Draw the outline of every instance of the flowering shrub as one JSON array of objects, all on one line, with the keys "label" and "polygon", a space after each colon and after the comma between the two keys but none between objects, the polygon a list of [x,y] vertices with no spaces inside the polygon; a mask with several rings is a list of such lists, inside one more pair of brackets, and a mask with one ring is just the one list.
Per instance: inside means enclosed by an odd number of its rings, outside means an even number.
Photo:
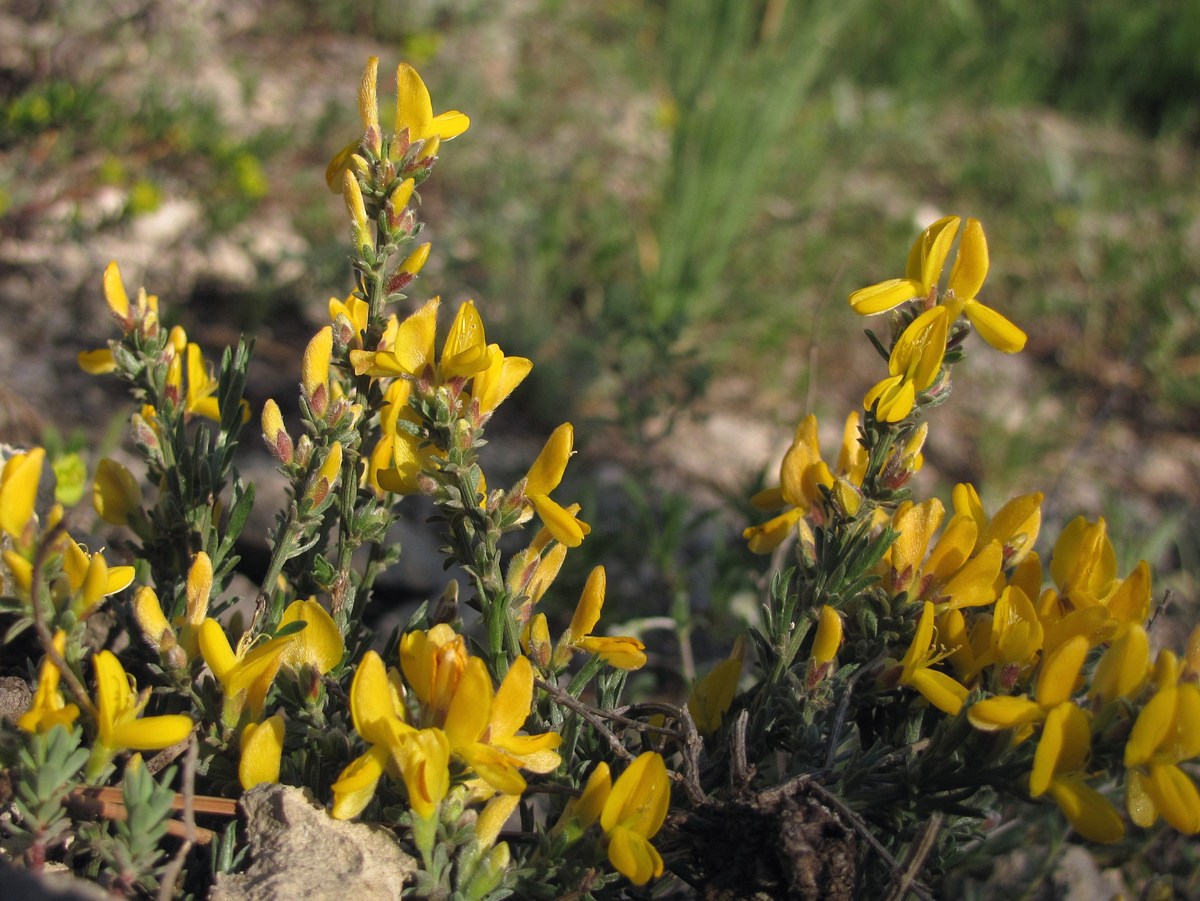
[{"label": "flowering shrub", "polygon": [[[416,204],[445,144],[469,130],[467,115],[435,110],[419,74],[401,64],[393,128],[381,126],[372,58],[358,88],[363,134],[334,156],[325,177],[347,206],[354,284],[304,350],[297,422],[289,425],[273,399],[259,413],[263,439],[291,488],[272,535],[270,561],[247,616],[228,610],[237,541],[255,496],[233,464],[250,409],[242,396],[252,347],[244,340],[213,368],[181,328],[162,325],[157,297],[127,293],[116,263],[103,274],[104,297],[121,333],[107,348],[80,354],[82,367],[126,380],[138,407],[129,420],[142,475],[106,459],[95,468],[93,506],[121,534],[107,554],[76,543],[61,505],[39,504],[45,451],[9,452],[0,487],[6,649],[29,646],[36,686],[29,707],[2,736],[11,785],[4,854],[35,870],[57,858],[125,893],[171,893],[237,867],[246,836],[196,824],[196,810],[229,817],[233,799],[266,782],[306,787],[333,818],[383,824],[418,861],[413,894],[433,898],[615,896],[660,879],[713,896],[879,897],[887,890],[930,898],[933,881],[996,817],[1023,817],[1048,798],[1082,839],[1107,844],[1161,819],[1186,835],[1200,831],[1200,796],[1188,768],[1200,752],[1200,631],[1182,654],[1151,650],[1152,584],[1145,562],[1121,578],[1104,521],[1074,520],[1056,537],[1046,566],[1038,552],[1041,494],[1021,495],[989,514],[972,485],[956,485],[950,506],[911,494],[933,408],[945,401],[971,331],[1006,354],[1022,350],[1025,334],[979,298],[989,264],[981,223],[948,215],[920,234],[902,276],[854,292],[849,305],[860,315],[892,314],[887,335],[872,338],[888,369],[847,420],[836,460],[824,462],[815,416],[804,418],[780,466],[779,485],[753,498],[775,516],[744,531],[749,548],[779,563],[760,620],[694,688],[685,705],[624,697],[628,673],[647,663],[641,639],[604,633],[605,568],[591,571],[568,627],[555,638],[540,606],[567,557],[591,532],[582,509],[559,490],[575,441],[569,422],[554,430],[524,476],[511,486],[489,485],[477,457],[491,419],[534,365],[491,344],[474,303],[463,303],[440,338],[436,297],[402,319],[395,310],[429,257]],[[375,581],[399,553],[384,537],[411,494],[432,498],[446,558],[470,579],[461,604],[457,583],[382,645],[363,624]],[[539,524],[523,551],[502,553],[501,538]],[[92,620],[109,609],[125,629],[97,637]],[[959,250],[944,289],[940,279],[957,238]]]}]

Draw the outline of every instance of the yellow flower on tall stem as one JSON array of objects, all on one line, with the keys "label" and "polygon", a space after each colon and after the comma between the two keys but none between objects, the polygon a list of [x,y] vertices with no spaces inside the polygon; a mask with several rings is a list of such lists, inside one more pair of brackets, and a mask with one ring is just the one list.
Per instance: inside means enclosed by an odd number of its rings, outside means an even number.
[{"label": "yellow flower on tall stem", "polygon": [[[925,229],[910,249],[904,277],[890,279],[853,292],[850,297],[850,305],[859,315],[873,315],[885,312],[911,300],[919,300],[931,308],[937,300],[938,283],[962,219],[956,216],[946,216]],[[952,324],[962,312],[989,345],[1007,353],[1020,352],[1026,341],[1026,335],[999,313],[980,302],[977,297],[987,274],[989,263],[986,239],[978,219],[969,218],[943,298]]]}]

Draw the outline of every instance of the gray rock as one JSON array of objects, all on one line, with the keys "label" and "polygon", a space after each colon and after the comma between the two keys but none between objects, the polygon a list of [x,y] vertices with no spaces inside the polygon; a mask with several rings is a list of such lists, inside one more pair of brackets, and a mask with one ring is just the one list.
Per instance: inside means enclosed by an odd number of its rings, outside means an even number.
[{"label": "gray rock", "polygon": [[343,901],[347,898],[401,899],[404,882],[417,870],[416,861],[402,850],[394,837],[383,828],[333,819],[301,788],[266,783],[247,792],[239,803],[247,819],[252,864],[244,873],[219,875],[210,896],[211,901],[250,901],[267,898],[305,898],[311,901]]}]

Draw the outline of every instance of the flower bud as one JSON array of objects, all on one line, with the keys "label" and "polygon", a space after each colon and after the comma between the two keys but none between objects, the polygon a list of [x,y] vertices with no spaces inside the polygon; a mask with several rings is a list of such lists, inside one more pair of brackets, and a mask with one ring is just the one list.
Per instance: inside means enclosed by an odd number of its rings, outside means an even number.
[{"label": "flower bud", "polygon": [[268,399],[263,406],[262,420],[263,438],[273,456],[285,465],[290,464],[294,456],[294,447],[291,439],[284,426],[280,410],[274,399]]},{"label": "flower bud", "polygon": [[547,619],[545,613],[537,613],[532,617],[523,630],[521,636],[521,645],[526,654],[535,665],[541,669],[546,669],[550,664],[552,652],[552,644],[548,628]]},{"label": "flower bud", "polygon": [[324,326],[309,343],[305,351],[302,364],[302,390],[313,414],[319,418],[324,415],[329,399],[329,380],[333,338],[331,326]]}]

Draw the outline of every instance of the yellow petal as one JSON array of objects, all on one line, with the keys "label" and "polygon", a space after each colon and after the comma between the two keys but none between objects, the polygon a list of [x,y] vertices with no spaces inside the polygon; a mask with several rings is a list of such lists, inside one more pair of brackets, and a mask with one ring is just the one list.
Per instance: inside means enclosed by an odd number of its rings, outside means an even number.
[{"label": "yellow petal", "polygon": [[358,107],[364,129],[379,128],[377,96],[377,82],[378,58],[371,55],[360,79],[358,94]]},{"label": "yellow petal", "polygon": [[983,229],[979,221],[974,218],[967,218],[955,263],[947,285],[948,290],[953,292],[956,299],[964,302],[975,298],[983,284],[989,267],[988,249]]},{"label": "yellow petal", "polygon": [[115,525],[126,525],[131,515],[142,506],[142,493],[138,482],[126,467],[109,458],[103,458],[98,462],[93,484],[93,505],[97,512],[105,522]]},{"label": "yellow petal", "polygon": [[624,875],[635,885],[644,885],[652,878],[661,876],[663,869],[662,857],[647,839],[628,828],[620,827],[613,831],[610,837],[608,851],[609,859],[615,869]]},{"label": "yellow petal", "polygon": [[397,70],[397,98],[395,126],[397,134],[407,127],[409,141],[413,142],[424,139],[429,136],[433,116],[431,99],[427,87],[417,72],[408,63],[401,63]]},{"label": "yellow petal", "polygon": [[1179,767],[1172,765],[1152,765],[1150,769],[1148,788],[1163,819],[1177,830],[1187,835],[1192,835],[1200,831],[1200,793],[1193,782]]},{"label": "yellow petal", "polygon": [[344,644],[342,636],[332,618],[314,598],[294,601],[284,612],[279,626],[301,621],[307,624],[298,634],[297,640],[291,643],[282,656],[282,665],[295,669],[306,663],[323,675],[331,671],[341,660],[344,653]]},{"label": "yellow petal", "polygon": [[963,311],[983,339],[994,348],[1005,353],[1017,353],[1023,349],[1027,340],[1026,334],[997,311],[974,300],[966,304]]},{"label": "yellow petal", "polygon": [[1112,643],[1099,660],[1091,678],[1090,695],[1103,701],[1111,701],[1121,697],[1132,697],[1147,680],[1150,667],[1150,651],[1148,635],[1142,625],[1134,625],[1123,635]]},{"label": "yellow petal", "polygon": [[631,763],[616,781],[601,813],[601,827],[609,834],[620,825],[646,838],[652,837],[662,825],[669,804],[670,782],[663,758],[655,752],[644,752]]},{"label": "yellow petal", "polygon": [[1002,729],[1008,729],[1040,721],[1046,713],[1040,705],[1023,696],[1018,697],[1000,696],[977,701],[970,706],[967,713],[968,719],[975,728],[985,731],[996,731]]},{"label": "yellow petal", "polygon": [[573,426],[569,423],[564,423],[554,430],[528,472],[526,492],[531,495],[547,495],[559,485],[572,452],[573,444]]},{"label": "yellow petal", "polygon": [[1148,763],[1173,730],[1179,690],[1174,685],[1159,690],[1146,704],[1139,713],[1130,734],[1124,754],[1124,764],[1127,770]]},{"label": "yellow petal", "polygon": [[873,315],[888,311],[905,302],[920,297],[924,293],[922,284],[911,279],[891,279],[857,290],[850,295],[849,301],[854,312],[860,315]]},{"label": "yellow petal", "polygon": [[1150,828],[1158,820],[1158,809],[1147,788],[1148,777],[1138,770],[1134,769],[1128,769],[1125,774],[1126,780],[1126,807],[1132,821],[1137,825],[1143,828]]},{"label": "yellow petal", "polygon": [[534,677],[531,663],[525,656],[518,656],[513,662],[497,690],[491,704],[490,725],[490,736],[492,740],[511,737],[523,727],[531,709]]},{"label": "yellow petal", "polygon": [[1048,654],[1042,663],[1037,685],[1037,703],[1048,710],[1057,706],[1070,698],[1075,691],[1081,668],[1089,649],[1088,641],[1081,636],[1075,636]]},{"label": "yellow petal", "polygon": [[384,746],[375,746],[343,769],[338,779],[331,787],[333,798],[331,816],[336,819],[351,819],[361,813],[373,798],[378,782],[383,774],[385,766],[391,755]]},{"label": "yellow petal", "polygon": [[788,538],[805,512],[797,506],[766,522],[756,526],[747,527],[743,532],[743,539],[747,541],[749,549],[754,554],[766,554],[771,552]]},{"label": "yellow petal", "polygon": [[969,693],[967,689],[947,674],[927,668],[920,668],[911,676],[910,685],[923,695],[932,705],[948,715],[956,715],[961,709]]},{"label": "yellow petal", "polygon": [[318,388],[324,388],[327,396],[332,348],[332,326],[325,326],[316,333],[307,346],[303,356],[301,386],[306,397],[311,401]]},{"label": "yellow petal", "polygon": [[959,217],[951,215],[941,218],[924,230],[911,249],[906,266],[906,276],[922,285],[922,294],[927,293],[938,281],[961,221]]},{"label": "yellow petal", "polygon": [[575,513],[569,511],[545,495],[528,494],[527,498],[532,505],[545,526],[556,540],[569,547],[578,547],[591,528],[578,519]]},{"label": "yellow petal", "polygon": [[576,646],[585,651],[600,657],[608,664],[618,669],[631,670],[639,669],[646,664],[645,644],[637,638],[626,636],[587,636],[577,641]]},{"label": "yellow petal", "polygon": [[5,464],[0,482],[0,527],[16,541],[20,539],[22,533],[34,514],[35,503],[46,451],[39,447],[28,452],[11,456]]},{"label": "yellow petal", "polygon": [[260,783],[274,783],[279,781],[282,751],[285,730],[283,716],[277,713],[261,723],[248,723],[241,734],[241,750],[238,773],[241,786],[247,790]]},{"label": "yellow petal", "polygon": [[593,568],[590,572],[566,634],[568,643],[590,634],[599,620],[605,598],[606,588],[606,571],[601,564]]},{"label": "yellow petal", "polygon": [[81,370],[92,375],[100,375],[115,372],[117,367],[114,355],[110,349],[104,348],[95,350],[78,352],[76,360]]},{"label": "yellow petal", "polygon": [[111,746],[134,750],[157,750],[169,747],[185,740],[191,732],[194,724],[190,717],[180,714],[175,714],[132,719],[116,725],[112,733]]},{"label": "yellow petal", "polygon": [[396,731],[388,726],[391,721],[399,722],[402,718],[393,700],[392,689],[382,658],[374,650],[369,650],[364,655],[355,673],[350,692],[350,704],[353,724],[358,734],[371,744],[389,744]]},{"label": "yellow petal", "polygon": [[499,835],[500,831],[515,810],[520,800],[520,795],[498,794],[487,803],[477,818],[475,825],[475,836],[480,845],[485,848],[492,847]]},{"label": "yellow petal", "polygon": [[401,322],[397,330],[396,339],[391,354],[397,362],[397,368],[402,372],[416,376],[434,362],[437,312],[440,300],[434,297]]},{"label": "yellow petal", "polygon": [[477,657],[470,657],[467,662],[448,710],[443,728],[450,745],[456,752],[478,740],[488,727],[494,697],[490,678],[483,660]]},{"label": "yellow petal", "polygon": [[1050,793],[1074,829],[1084,838],[1099,843],[1115,843],[1124,836],[1124,823],[1114,806],[1100,793],[1076,779],[1056,779],[1050,786]]},{"label": "yellow petal", "polygon": [[195,556],[188,572],[186,592],[187,596],[186,617],[188,622],[197,626],[206,619],[214,573],[211,560],[207,553],[200,551]]},{"label": "yellow petal", "polygon": [[473,302],[468,300],[459,308],[445,341],[440,364],[443,379],[448,380],[455,377],[468,378],[487,368],[489,359],[483,322]]},{"label": "yellow petal", "polygon": [[120,319],[128,320],[130,312],[130,303],[122,279],[118,265],[115,261],[109,263],[103,274],[103,289],[107,303],[111,311]]}]

